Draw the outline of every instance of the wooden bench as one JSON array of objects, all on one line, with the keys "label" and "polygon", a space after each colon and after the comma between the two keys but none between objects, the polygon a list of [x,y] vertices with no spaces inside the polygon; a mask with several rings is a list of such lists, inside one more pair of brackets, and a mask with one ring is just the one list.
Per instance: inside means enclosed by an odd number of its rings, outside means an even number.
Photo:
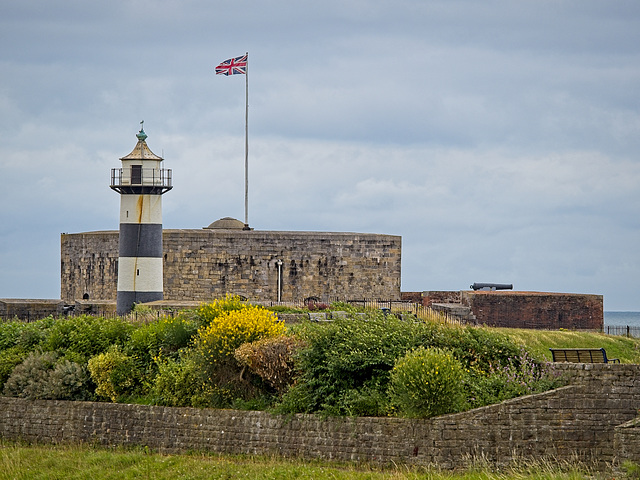
[{"label": "wooden bench", "polygon": [[550,348],[554,362],[585,363],[620,363],[620,359],[608,359],[604,348]]}]

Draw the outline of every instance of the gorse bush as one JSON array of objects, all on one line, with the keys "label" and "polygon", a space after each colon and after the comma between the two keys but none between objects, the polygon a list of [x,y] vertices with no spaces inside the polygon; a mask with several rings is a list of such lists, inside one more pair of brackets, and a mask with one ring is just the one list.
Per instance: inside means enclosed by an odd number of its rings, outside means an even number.
[{"label": "gorse bush", "polygon": [[426,418],[458,411],[463,408],[465,398],[464,393],[463,381],[465,373],[459,360],[453,356],[452,352],[436,348],[429,348],[419,347],[399,359],[391,372],[390,387],[391,399],[401,415],[409,417]]},{"label": "gorse bush", "polygon": [[196,311],[196,317],[201,326],[205,326],[211,323],[216,318],[224,313],[232,311],[240,310],[247,307],[247,304],[238,296],[228,295],[223,299],[217,299],[210,303],[202,304]]},{"label": "gorse bush", "polygon": [[222,312],[212,319],[208,325],[201,327],[198,331],[195,348],[207,361],[213,364],[232,357],[235,350],[245,343],[277,336],[284,332],[284,323],[278,321],[276,315],[268,310],[259,306],[243,305],[241,309]]}]

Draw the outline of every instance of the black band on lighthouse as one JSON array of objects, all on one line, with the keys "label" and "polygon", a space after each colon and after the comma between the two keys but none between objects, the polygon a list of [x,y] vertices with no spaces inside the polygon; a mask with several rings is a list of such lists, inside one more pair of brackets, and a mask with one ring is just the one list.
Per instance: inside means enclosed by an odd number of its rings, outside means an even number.
[{"label": "black band on lighthouse", "polygon": [[163,252],[162,233],[162,224],[120,224],[119,253],[119,257],[162,257]]}]

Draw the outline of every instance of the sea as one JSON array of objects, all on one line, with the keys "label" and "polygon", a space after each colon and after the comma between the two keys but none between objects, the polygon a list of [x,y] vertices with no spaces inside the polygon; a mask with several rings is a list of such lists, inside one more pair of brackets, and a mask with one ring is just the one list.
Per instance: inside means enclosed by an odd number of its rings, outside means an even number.
[{"label": "sea", "polygon": [[604,322],[605,326],[621,326],[640,327],[640,312],[634,311],[604,311]]}]

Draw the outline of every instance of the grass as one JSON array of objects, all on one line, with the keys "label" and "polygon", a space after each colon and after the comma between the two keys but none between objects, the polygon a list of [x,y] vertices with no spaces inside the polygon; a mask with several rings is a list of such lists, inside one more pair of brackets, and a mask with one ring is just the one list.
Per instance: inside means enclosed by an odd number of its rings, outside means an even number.
[{"label": "grass", "polygon": [[551,353],[548,348],[581,348],[585,347],[592,348],[605,348],[608,358],[619,358],[622,363],[640,363],[640,339],[609,335],[603,333],[580,331],[550,330],[540,330],[501,328],[499,331],[507,335],[519,344],[526,346],[530,353],[537,358],[551,361]]},{"label": "grass", "polygon": [[[339,464],[320,461],[287,460],[278,458],[203,454],[165,455],[150,452],[144,448],[130,449],[107,449],[88,445],[62,446],[21,445],[0,441],[0,480],[41,479],[91,479],[95,480],[118,479],[236,479],[240,478],[261,479],[307,479],[322,480],[326,479],[409,480],[427,479],[432,480],[547,480],[608,479],[614,477],[613,472],[596,472],[587,466],[577,463],[573,464],[548,461],[522,461],[507,469],[497,471],[480,462],[463,471],[454,472],[441,470],[435,467],[410,467],[394,465],[385,467],[357,464]],[[615,473],[617,478],[624,478],[620,471]]]}]

